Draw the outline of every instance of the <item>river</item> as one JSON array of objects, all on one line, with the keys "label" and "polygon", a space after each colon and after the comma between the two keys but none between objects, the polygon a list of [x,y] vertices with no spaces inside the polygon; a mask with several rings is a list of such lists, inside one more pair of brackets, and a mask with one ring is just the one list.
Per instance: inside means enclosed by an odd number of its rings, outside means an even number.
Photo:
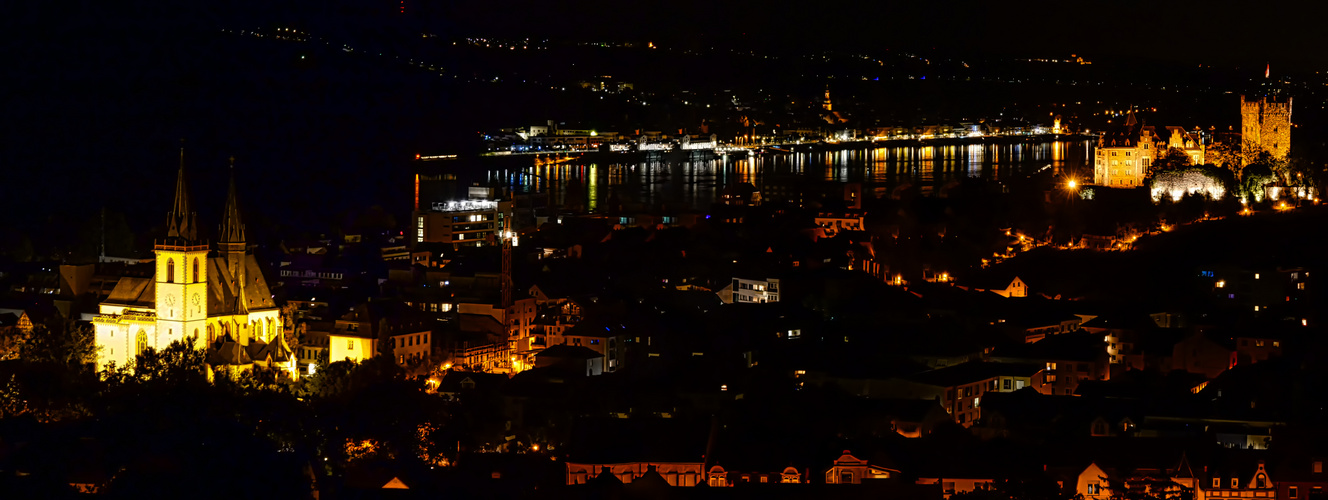
[{"label": "river", "polygon": [[844,184],[861,183],[864,196],[888,196],[894,189],[906,185],[917,186],[925,196],[961,178],[975,177],[998,181],[1028,175],[1048,167],[1055,171],[1086,175],[1091,173],[1093,141],[1079,139],[1070,141],[1041,140],[997,144],[864,146],[845,149],[752,155],[737,153],[704,160],[629,158],[633,161],[604,161],[614,157],[602,154],[547,164],[532,157],[512,158],[480,165],[484,178],[460,178],[461,185],[482,184],[509,187],[520,192],[549,192],[552,204],[567,207],[581,206],[591,212],[606,211],[612,199],[627,211],[678,210],[705,210],[721,198],[727,188],[750,184],[766,200],[795,200],[809,193],[842,193]]}]

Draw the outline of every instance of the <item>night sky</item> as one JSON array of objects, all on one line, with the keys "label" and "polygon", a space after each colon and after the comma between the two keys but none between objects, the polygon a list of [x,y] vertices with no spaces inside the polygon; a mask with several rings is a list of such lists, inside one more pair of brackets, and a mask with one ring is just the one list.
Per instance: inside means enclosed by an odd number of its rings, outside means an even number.
[{"label": "night sky", "polygon": [[396,203],[406,192],[404,159],[421,150],[446,148],[472,133],[479,110],[503,110],[503,98],[426,81],[398,69],[315,57],[300,64],[303,48],[260,45],[217,35],[222,27],[293,25],[335,38],[385,44],[423,31],[448,36],[546,37],[563,40],[659,41],[681,47],[719,45],[781,51],[821,48],[870,51],[915,50],[968,57],[1063,56],[1074,53],[1104,60],[1137,58],[1189,65],[1207,63],[1262,69],[1266,62],[1309,71],[1328,58],[1321,49],[1327,39],[1312,6],[1283,2],[1020,2],[723,2],[680,1],[660,2],[431,2],[407,0],[404,16],[398,0],[323,2],[214,2],[161,5],[155,2],[25,2],[0,19],[6,62],[5,92],[0,93],[0,157],[8,186],[3,202],[13,227],[39,226],[55,215],[77,219],[105,206],[124,212],[140,231],[164,215],[181,137],[185,139],[200,212],[208,221],[221,206],[227,156],[235,155],[240,175],[263,178],[242,193],[251,214],[271,213],[287,226],[309,225],[359,206]]}]

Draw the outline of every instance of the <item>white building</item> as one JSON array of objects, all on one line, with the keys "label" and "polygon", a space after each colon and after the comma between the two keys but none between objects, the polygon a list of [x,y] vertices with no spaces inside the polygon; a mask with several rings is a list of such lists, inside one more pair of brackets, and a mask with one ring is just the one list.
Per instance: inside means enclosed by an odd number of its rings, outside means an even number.
[{"label": "white building", "polygon": [[764,280],[753,280],[734,277],[731,283],[717,293],[724,304],[741,303],[758,303],[779,302],[779,288],[780,280],[775,278],[768,278]]}]

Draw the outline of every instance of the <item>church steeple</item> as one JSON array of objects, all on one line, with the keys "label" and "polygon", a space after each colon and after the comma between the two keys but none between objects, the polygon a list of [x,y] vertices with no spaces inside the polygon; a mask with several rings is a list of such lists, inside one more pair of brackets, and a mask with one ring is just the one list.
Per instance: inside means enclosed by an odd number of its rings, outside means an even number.
[{"label": "church steeple", "polygon": [[197,241],[197,231],[196,214],[190,205],[185,178],[183,145],[180,150],[180,164],[178,172],[174,202],[168,215],[167,226],[167,238],[181,240],[185,242],[192,242]]},{"label": "church steeple", "polygon": [[234,156],[231,160],[231,173],[229,189],[223,213],[223,220],[219,230],[218,250],[225,263],[235,296],[235,314],[248,314],[248,296],[245,291],[247,276],[246,270],[247,260],[246,255],[247,247],[245,239],[245,231],[238,206],[238,198],[235,180],[234,165]]},{"label": "church steeple", "polygon": [[223,218],[218,241],[222,243],[245,243],[245,229],[240,216],[236,187],[234,167],[234,156],[231,161],[229,190],[223,211]]}]

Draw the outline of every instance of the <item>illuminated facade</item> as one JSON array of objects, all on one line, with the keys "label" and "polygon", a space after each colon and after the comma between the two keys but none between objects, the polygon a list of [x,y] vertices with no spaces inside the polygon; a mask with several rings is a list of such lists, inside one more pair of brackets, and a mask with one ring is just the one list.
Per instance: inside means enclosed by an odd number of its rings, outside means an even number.
[{"label": "illuminated facade", "polygon": [[1151,127],[1137,127],[1131,114],[1125,126],[1113,131],[1109,131],[1101,137],[1095,152],[1094,167],[1094,183],[1100,186],[1116,188],[1134,188],[1143,186],[1146,173],[1154,158],[1154,136]]},{"label": "illuminated facade", "polygon": [[580,463],[570,462],[566,463],[568,485],[584,484],[602,474],[612,475],[626,485],[652,471],[657,472],[672,486],[683,487],[692,487],[705,481],[704,465],[701,461],[689,462],[644,462],[603,463]]},{"label": "illuminated facade", "polygon": [[435,202],[429,210],[418,210],[414,213],[415,229],[415,242],[420,243],[442,243],[451,244],[455,247],[468,246],[481,246],[498,242],[498,235],[503,231],[511,229],[512,210],[510,201],[464,200],[465,201]]},{"label": "illuminated facade", "polygon": [[841,231],[863,231],[865,218],[859,214],[820,214],[814,219],[814,223],[821,229],[822,236],[829,238],[835,236]]},{"label": "illuminated facade", "polygon": [[1167,126],[1168,134],[1167,150],[1174,149],[1182,151],[1188,155],[1193,165],[1202,165],[1206,163],[1206,148],[1201,139],[1195,133],[1185,130],[1183,127]]},{"label": "illuminated facade", "polygon": [[887,479],[899,473],[899,471],[869,464],[867,460],[859,459],[851,455],[849,450],[845,450],[840,458],[835,460],[832,467],[826,471],[825,484],[861,484],[864,480],[881,479]]},{"label": "illuminated facade", "polygon": [[210,245],[198,235],[197,220],[188,197],[182,160],[178,175],[174,203],[168,216],[166,237],[155,242],[155,272],[152,278],[122,277],[99,307],[99,314],[93,319],[98,367],[130,365],[138,354],[149,348],[161,350],[177,340],[207,351],[207,363],[215,370],[234,372],[251,368],[255,365],[281,369],[295,376],[295,357],[285,342],[281,316],[254,257],[247,254],[244,226],[241,222],[233,174],[230,185],[215,255],[209,255]]},{"label": "illuminated facade", "polygon": [[1289,153],[1290,141],[1292,102],[1290,97],[1283,101],[1273,97],[1267,97],[1256,100],[1246,100],[1245,96],[1241,96],[1242,136],[1244,147],[1247,151],[1265,150],[1277,158],[1286,158]]},{"label": "illuminated facade", "polygon": [[[328,349],[328,361],[333,362],[345,360],[361,362],[380,354],[386,354],[389,349],[394,360],[400,365],[406,367],[419,365],[429,360],[432,353],[432,317],[402,302],[392,301],[372,301],[357,306],[336,320],[335,325],[329,334]],[[380,346],[379,342],[386,342],[388,346]]]},{"label": "illuminated facade", "polygon": [[756,303],[779,302],[779,288],[780,280],[776,278],[769,278],[765,280],[758,280],[739,278],[735,277],[729,285],[716,293],[724,304],[743,303]]},{"label": "illuminated facade", "polygon": [[[1265,468],[1265,463],[1261,459],[1252,470],[1242,467],[1215,467],[1207,471],[1209,477],[1205,480],[1201,480],[1198,485],[1197,498],[1209,499],[1222,498],[1276,498],[1277,488]],[[1305,498],[1312,498],[1321,497],[1321,493],[1313,494],[1306,493]]]}]

